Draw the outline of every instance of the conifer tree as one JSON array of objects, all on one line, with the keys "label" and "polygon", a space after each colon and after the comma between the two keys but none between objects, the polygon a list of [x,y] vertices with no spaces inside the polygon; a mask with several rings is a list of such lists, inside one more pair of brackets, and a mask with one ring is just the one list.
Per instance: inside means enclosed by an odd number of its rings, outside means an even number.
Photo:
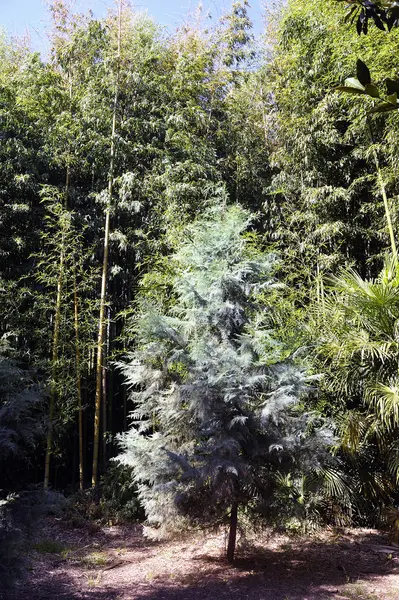
[{"label": "conifer tree", "polygon": [[243,235],[250,222],[249,214],[236,206],[229,209],[214,209],[187,231],[187,240],[173,256],[176,274],[173,281],[173,290],[176,300],[173,309],[164,315],[144,302],[137,329],[138,349],[130,355],[123,369],[135,404],[133,428],[119,438],[123,451],[119,458],[122,463],[133,467],[135,481],[150,523],[168,526],[179,514],[202,526],[221,524],[229,514],[230,527],[227,559],[233,561],[239,508],[250,504],[260,512],[270,504],[276,471],[294,471],[301,468],[318,468],[322,451],[321,436],[306,435],[307,419],[296,406],[301,392],[306,388],[306,372],[289,361],[281,361],[282,349],[272,334],[267,314],[257,301],[257,294],[272,289],[273,256],[255,251]]}]

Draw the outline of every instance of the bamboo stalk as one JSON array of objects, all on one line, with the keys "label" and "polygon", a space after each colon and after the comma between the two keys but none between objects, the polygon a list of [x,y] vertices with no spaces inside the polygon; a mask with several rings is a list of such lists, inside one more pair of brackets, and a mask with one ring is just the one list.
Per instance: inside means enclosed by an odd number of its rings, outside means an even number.
[{"label": "bamboo stalk", "polygon": [[[112,434],[113,430],[113,410],[114,388],[114,370],[108,370],[107,375],[107,400],[108,408],[107,423],[107,427],[108,431]],[[107,350],[108,356],[110,356],[111,350],[111,340],[115,339],[116,335],[115,330],[115,324],[111,322],[111,315],[109,310],[108,332],[107,337],[107,344],[108,342]],[[114,289],[114,293],[113,302],[116,306],[115,289]]]},{"label": "bamboo stalk", "polygon": [[104,364],[102,367],[102,427],[103,434],[102,445],[102,454],[103,454],[102,458],[103,470],[105,471],[106,465],[107,455],[106,457],[107,451],[107,442],[106,438],[107,424],[107,407],[106,403],[107,395],[107,370]]},{"label": "bamboo stalk", "polygon": [[373,145],[373,156],[376,168],[378,182],[380,187],[381,193],[383,199],[384,207],[387,223],[390,239],[391,251],[396,264],[398,260],[397,250],[394,233],[386,190],[381,171],[378,158],[377,153],[374,146],[374,138],[372,130],[371,123],[367,117],[367,122],[370,135],[371,141]]},{"label": "bamboo stalk", "polygon": [[[74,314],[75,346],[75,369],[76,387],[78,410],[78,433],[79,455],[79,484],[80,490],[84,490],[84,464],[83,441],[83,411],[81,379],[81,365],[80,344],[79,321],[79,302],[77,288],[76,265],[74,263],[73,278]],[[69,143],[66,175],[65,198],[66,209],[69,203],[69,193],[71,181],[71,165],[70,160],[71,146]],[[71,118],[73,117],[72,108],[73,87],[71,74],[69,71],[69,89],[70,111]]]},{"label": "bamboo stalk", "polygon": [[83,444],[83,420],[82,399],[81,376],[80,378],[81,366],[80,347],[79,324],[79,310],[76,275],[76,266],[74,269],[74,315],[75,337],[75,350],[76,382],[76,386],[78,406],[78,424],[79,446],[79,479],[80,489],[84,490],[84,467]]},{"label": "bamboo stalk", "polygon": [[123,431],[127,431],[127,397],[125,388],[123,385],[122,389],[123,399]]},{"label": "bamboo stalk", "polygon": [[55,317],[53,337],[52,348],[52,363],[49,412],[49,420],[46,444],[45,466],[44,477],[44,489],[48,489],[50,476],[50,466],[52,450],[55,406],[56,392],[56,382],[58,355],[59,337],[60,332],[62,293],[64,272],[65,250],[63,237],[60,257],[59,270],[57,281],[57,292],[55,312]]},{"label": "bamboo stalk", "polygon": [[[52,368],[50,393],[49,422],[46,446],[44,485],[44,489],[48,489],[49,485],[51,456],[52,450],[55,404],[56,394],[56,383],[58,354],[59,338],[61,318],[61,312],[62,296],[64,273],[65,251],[65,235],[63,235],[60,255],[59,272],[57,280],[57,291],[54,328],[52,348]],[[66,169],[65,190],[63,203],[64,209],[68,209],[69,190],[70,186],[71,172],[69,158]],[[69,97],[71,102],[72,96],[72,82],[70,77],[69,88]]]},{"label": "bamboo stalk", "polygon": [[391,217],[385,185],[383,181],[378,159],[377,155],[375,150],[373,149],[374,158],[376,166],[378,179],[381,190],[381,193],[383,200],[386,217],[387,223],[390,239],[391,248],[393,257],[396,263],[398,259],[397,250]]},{"label": "bamboo stalk", "polygon": [[[116,145],[116,117],[119,94],[119,71],[116,82],[113,107],[110,154],[110,163],[108,181],[108,192],[107,205],[105,211],[104,246],[100,302],[100,311],[98,325],[96,378],[94,429],[93,459],[92,476],[92,486],[96,487],[98,479],[98,466],[100,431],[100,420],[102,393],[103,341],[104,343],[105,319],[106,293],[108,272],[109,252],[110,214],[113,191],[114,169]],[[122,0],[118,1],[118,32],[117,51],[118,71],[121,53],[121,30]]]}]

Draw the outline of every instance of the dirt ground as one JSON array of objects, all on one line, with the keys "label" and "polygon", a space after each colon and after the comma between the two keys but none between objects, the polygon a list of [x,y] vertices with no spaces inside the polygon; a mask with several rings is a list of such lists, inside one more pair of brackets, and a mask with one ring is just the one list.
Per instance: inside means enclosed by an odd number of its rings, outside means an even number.
[{"label": "dirt ground", "polygon": [[347,530],[339,532],[327,531],[313,538],[292,539],[261,534],[252,544],[239,544],[234,565],[229,565],[224,558],[225,540],[224,533],[210,536],[199,535],[179,540],[158,542],[147,539],[140,525],[104,527],[93,533],[85,529],[71,529],[61,520],[51,518],[44,522],[39,535],[26,546],[26,555],[23,574],[13,591],[0,593],[1,600],[187,600],[332,600],[399,600],[399,547],[388,548],[386,539],[373,530]]}]

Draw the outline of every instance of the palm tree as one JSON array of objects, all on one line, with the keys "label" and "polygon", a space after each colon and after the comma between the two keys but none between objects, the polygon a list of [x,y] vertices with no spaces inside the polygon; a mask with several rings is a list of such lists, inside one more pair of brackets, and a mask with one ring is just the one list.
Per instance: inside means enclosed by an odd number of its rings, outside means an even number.
[{"label": "palm tree", "polygon": [[317,332],[320,342],[316,351],[320,366],[325,374],[322,387],[329,400],[330,410],[335,416],[340,435],[340,451],[347,457],[358,477],[358,492],[373,498],[379,502],[384,501],[394,492],[395,482],[399,481],[399,321],[399,267],[395,256],[391,255],[386,258],[383,269],[376,279],[364,280],[355,271],[348,269],[331,279],[331,289],[323,304],[317,306]]}]

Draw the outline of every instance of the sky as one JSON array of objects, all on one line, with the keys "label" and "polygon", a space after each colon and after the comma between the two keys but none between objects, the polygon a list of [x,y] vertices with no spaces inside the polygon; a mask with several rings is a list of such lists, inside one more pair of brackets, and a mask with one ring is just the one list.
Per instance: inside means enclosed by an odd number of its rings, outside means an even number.
[{"label": "sky", "polygon": [[[33,47],[45,54],[47,48],[46,37],[46,26],[49,22],[45,0],[0,0],[0,27],[6,30],[8,34],[21,36],[29,31]],[[198,0],[136,0],[131,3],[139,10],[147,11],[157,22],[171,28],[175,25],[183,22],[185,16],[197,6]],[[108,7],[113,5],[113,0],[75,0],[76,11],[83,12],[91,8],[96,16],[100,17],[105,14]],[[213,19],[217,20],[231,5],[231,0],[203,0],[204,12],[209,11]],[[255,33],[261,32],[262,22],[261,13],[264,0],[251,0],[250,16],[254,23]]]}]

